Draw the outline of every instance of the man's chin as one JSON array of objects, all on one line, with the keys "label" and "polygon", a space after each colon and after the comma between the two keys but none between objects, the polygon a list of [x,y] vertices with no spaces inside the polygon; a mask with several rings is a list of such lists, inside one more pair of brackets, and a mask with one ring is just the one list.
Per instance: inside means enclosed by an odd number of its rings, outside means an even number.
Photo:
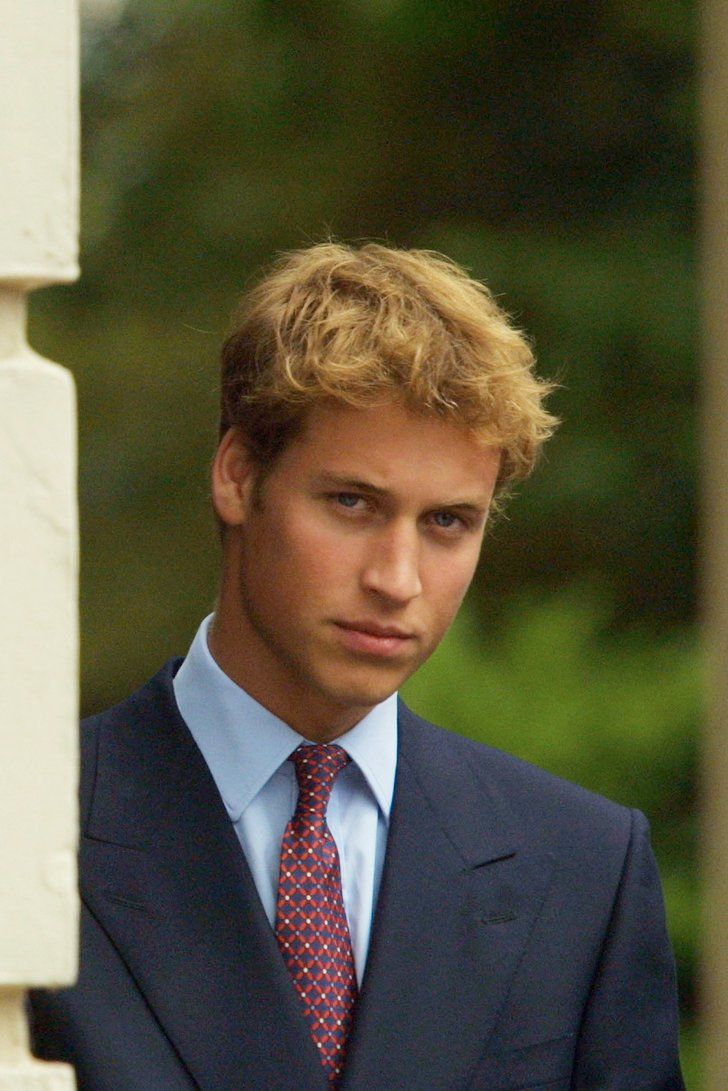
[{"label": "man's chin", "polygon": [[327,697],[342,709],[358,709],[366,711],[383,702],[399,689],[414,671],[387,672],[386,678],[379,672],[377,678],[337,680],[328,685],[325,690]]}]

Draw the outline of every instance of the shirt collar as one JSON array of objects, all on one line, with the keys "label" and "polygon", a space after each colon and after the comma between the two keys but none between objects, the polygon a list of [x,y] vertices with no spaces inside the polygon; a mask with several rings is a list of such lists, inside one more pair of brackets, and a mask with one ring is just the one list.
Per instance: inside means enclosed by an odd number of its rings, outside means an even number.
[{"label": "shirt collar", "polygon": [[[253,698],[224,673],[210,653],[207,638],[208,629],[214,615],[209,615],[199,627],[186,658],[174,678],[174,692],[179,709],[207,763],[231,818],[235,822],[280,766],[305,739]],[[397,734],[397,695],[393,694],[375,707],[349,731],[336,740],[347,752],[360,771],[387,821],[390,815],[396,768]]]}]

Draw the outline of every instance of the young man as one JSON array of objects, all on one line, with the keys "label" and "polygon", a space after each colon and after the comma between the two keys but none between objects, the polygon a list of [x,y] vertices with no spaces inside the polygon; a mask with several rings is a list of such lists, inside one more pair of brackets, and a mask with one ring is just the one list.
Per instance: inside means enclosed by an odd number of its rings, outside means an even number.
[{"label": "young man", "polygon": [[683,1087],[677,1056],[674,977],[658,881],[644,818],[505,755],[429,725],[397,702],[396,690],[433,651],[453,620],[475,570],[489,509],[511,483],[527,475],[554,423],[541,402],[549,387],[534,376],[531,351],[485,290],[446,259],[424,252],[325,244],[289,255],[252,291],[223,353],[221,438],[212,473],[212,497],[221,531],[223,559],[220,604],[200,629],[185,660],[172,662],[127,702],[86,722],[83,739],[81,884],[84,906],[80,978],[75,988],[33,997],[36,1050],[75,1063],[80,1091],[325,1091],[504,1091],[508,1089],[674,1091]]}]

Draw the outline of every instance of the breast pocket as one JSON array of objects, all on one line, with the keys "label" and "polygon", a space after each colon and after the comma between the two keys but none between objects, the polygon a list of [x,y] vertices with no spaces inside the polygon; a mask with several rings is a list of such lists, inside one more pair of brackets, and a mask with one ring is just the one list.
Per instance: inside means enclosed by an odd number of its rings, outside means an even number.
[{"label": "breast pocket", "polygon": [[467,1086],[467,1091],[570,1091],[573,1072],[574,1051],[576,1039],[574,1033],[559,1038],[521,1048],[488,1053],[481,1058],[471,1081]]}]

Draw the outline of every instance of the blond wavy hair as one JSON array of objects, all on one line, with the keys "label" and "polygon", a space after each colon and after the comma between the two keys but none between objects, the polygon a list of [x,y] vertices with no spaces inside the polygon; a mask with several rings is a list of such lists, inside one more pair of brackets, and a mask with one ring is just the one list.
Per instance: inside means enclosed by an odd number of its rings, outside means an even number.
[{"label": "blond wavy hair", "polygon": [[233,332],[222,350],[221,435],[231,426],[241,426],[252,456],[262,468],[269,467],[301,430],[308,409],[325,398],[366,409],[398,397],[412,410],[459,422],[480,440],[503,450],[497,493],[531,473],[542,445],[558,423],[542,403],[554,385],[534,375],[534,355],[524,335],[513,326],[488,289],[450,259],[432,251],[397,249],[369,242],[356,248],[331,241],[284,254],[242,301]]}]

